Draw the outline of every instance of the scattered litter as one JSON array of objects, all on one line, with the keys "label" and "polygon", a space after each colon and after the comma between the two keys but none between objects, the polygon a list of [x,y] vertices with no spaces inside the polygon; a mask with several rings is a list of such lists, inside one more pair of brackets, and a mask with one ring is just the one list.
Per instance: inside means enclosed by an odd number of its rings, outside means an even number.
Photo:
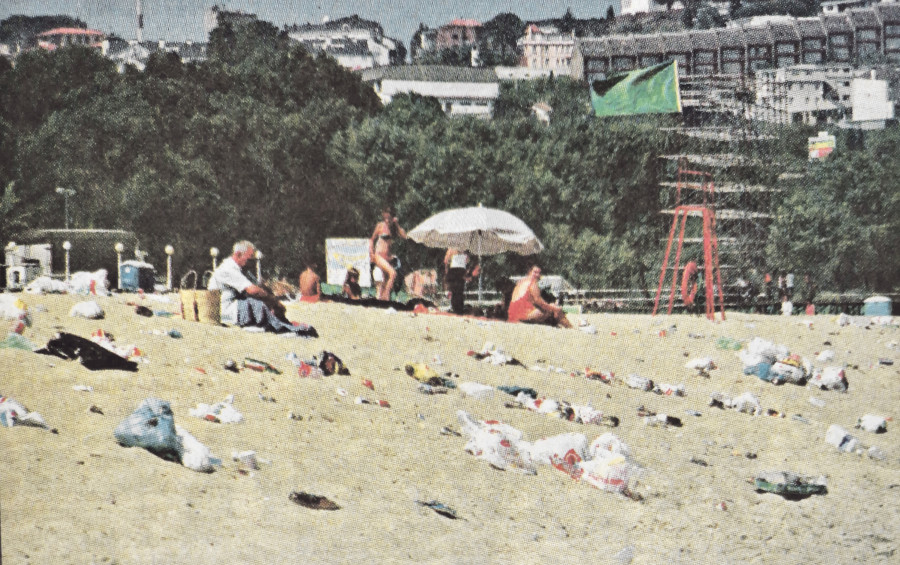
[{"label": "scattered litter", "polygon": [[645,378],[635,374],[631,374],[626,378],[625,382],[628,387],[645,391],[649,391],[653,389],[654,384],[652,380]]},{"label": "scattered litter", "polygon": [[593,370],[589,367],[584,370],[584,377],[590,380],[598,380],[603,382],[607,384],[611,384],[615,377],[614,373],[606,371],[598,370]]},{"label": "scattered litter", "polygon": [[532,444],[529,449],[531,458],[535,463],[550,465],[554,455],[564,454],[572,451],[582,460],[588,458],[588,442],[586,436],[580,433],[564,433],[548,438],[539,439]]},{"label": "scattered litter", "polygon": [[871,459],[881,461],[885,459],[886,457],[883,451],[875,446],[871,446],[867,451],[867,456]]},{"label": "scattered litter", "polygon": [[663,395],[684,397],[686,393],[684,384],[668,384],[665,383],[654,386],[652,392]]},{"label": "scattered litter", "polygon": [[785,471],[765,471],[760,473],[755,477],[754,484],[758,492],[769,492],[780,495],[786,498],[804,498],[816,494],[827,494],[826,480],[824,476],[816,478],[808,477]]},{"label": "scattered litter", "polygon": [[28,351],[34,351],[37,347],[26,338],[17,333],[13,332],[8,335],[6,339],[0,342],[0,349],[16,349]]},{"label": "scattered litter", "polygon": [[232,406],[234,395],[230,395],[223,401],[212,405],[200,403],[198,403],[196,408],[189,410],[189,415],[215,423],[240,423],[243,419],[243,415]]},{"label": "scattered litter", "polygon": [[717,392],[712,394],[709,402],[709,406],[723,409],[728,408],[733,409],[739,412],[746,413],[756,416],[762,414],[762,408],[757,397],[751,393],[747,392],[737,397],[732,398],[724,393]]},{"label": "scattered litter", "polygon": [[73,289],[66,283],[52,278],[48,276],[40,276],[27,284],[24,289],[25,293],[37,295],[48,294],[64,294],[69,292]]},{"label": "scattered litter", "polygon": [[865,430],[866,431],[874,433],[885,433],[887,430],[887,422],[884,417],[876,415],[867,414],[861,417],[856,424],[856,428]]},{"label": "scattered litter", "polygon": [[95,405],[91,405],[88,410],[89,413],[95,413],[100,415],[104,415],[104,413],[101,408]]},{"label": "scattered litter", "polygon": [[709,371],[716,369],[717,367],[713,359],[708,357],[696,358],[691,360],[685,364],[685,368],[697,370],[700,376],[709,377]]},{"label": "scattered litter", "polygon": [[94,301],[84,301],[76,304],[70,309],[69,316],[72,317],[80,317],[88,319],[102,319],[105,317],[105,313],[101,307]]},{"label": "scattered litter", "polygon": [[223,367],[226,370],[231,372],[238,373],[240,370],[236,363],[233,359],[229,359],[224,362]]},{"label": "scattered litter", "polygon": [[212,456],[208,448],[202,444],[188,432],[174,423],[174,418],[170,405],[167,401],[154,398],[149,398],[142,401],[138,408],[115,428],[114,435],[119,444],[126,447],[141,447],[162,458],[179,463],[193,470],[201,472],[212,472],[215,466],[221,464],[221,460]]},{"label": "scattered litter", "polygon": [[341,507],[324,496],[315,495],[299,491],[292,491],[289,496],[289,500],[304,507],[317,510],[337,510]]},{"label": "scattered litter", "polygon": [[92,387],[88,385],[74,385],[72,390],[83,392],[93,392],[93,387]]},{"label": "scattered litter", "polygon": [[371,380],[367,379],[362,380],[362,385],[369,389],[374,391],[375,389],[374,385]]},{"label": "scattered litter", "polygon": [[822,400],[818,398],[814,397],[810,397],[809,399],[809,403],[817,407],[825,407],[826,403]]},{"label": "scattered litter", "polygon": [[835,356],[835,351],[828,349],[821,351],[816,357],[815,360],[819,362],[828,362],[833,360]]},{"label": "scattered litter", "polygon": [[586,321],[588,320],[581,319],[578,325],[578,329],[583,332],[590,335],[595,335],[597,332],[597,328]]},{"label": "scattered litter", "polygon": [[168,336],[172,338],[179,339],[183,337],[181,333],[177,330],[176,329],[172,329],[167,332]]},{"label": "scattered litter", "polygon": [[[739,340],[727,337],[720,337],[716,342],[716,348],[722,350],[730,350],[735,351],[740,350],[743,346],[742,342]],[[694,337],[693,335],[689,334],[689,337]],[[701,336],[696,336],[703,338],[702,334]]]},{"label": "scattered litter", "polygon": [[692,456],[689,461],[689,462],[703,467],[707,467],[710,465],[705,460]]},{"label": "scattered litter", "polygon": [[449,377],[458,376],[450,372],[445,373],[444,376],[440,376],[432,369],[427,365],[423,363],[411,363],[404,366],[405,371],[408,375],[422,383],[430,385],[434,387],[456,388],[456,383]]},{"label": "scattered litter", "polygon": [[361,405],[364,404],[377,405],[384,408],[391,408],[390,403],[386,400],[372,400],[359,396],[355,398],[354,402]]},{"label": "scattered litter", "polygon": [[19,425],[44,428],[49,430],[49,427],[39,413],[30,411],[14,399],[0,395],[0,425],[7,427],[11,427]]},{"label": "scattered litter", "polygon": [[515,365],[524,366],[521,362],[506,354],[502,348],[497,347],[491,342],[486,342],[479,353],[471,350],[466,353],[475,359],[488,362],[494,365]]},{"label": "scattered litter", "polygon": [[879,358],[879,364],[882,365],[886,366],[890,366],[894,364],[893,360],[886,358]]},{"label": "scattered litter", "polygon": [[821,371],[815,370],[809,383],[823,390],[832,390],[840,392],[846,392],[849,385],[843,368],[839,367],[827,367]]},{"label": "scattered litter", "polygon": [[239,461],[241,464],[249,469],[256,470],[260,468],[257,460],[255,451],[251,450],[240,452],[232,451],[232,461]]},{"label": "scattered litter", "polygon": [[135,314],[144,317],[153,317],[153,311],[149,308],[145,306],[141,305],[135,305]]},{"label": "scattered litter", "polygon": [[831,444],[843,452],[853,452],[859,446],[859,442],[854,436],[850,435],[848,431],[839,425],[833,424],[827,430],[825,438],[826,443]]},{"label": "scattered litter", "polygon": [[494,387],[473,382],[464,382],[459,385],[459,388],[463,395],[469,397],[479,400],[484,400],[492,397],[494,393]]},{"label": "scattered litter", "polygon": [[281,371],[266,362],[246,357],[243,362],[243,368],[259,372],[268,372],[281,375]]},{"label": "scattered litter", "polygon": [[533,399],[537,398],[538,394],[536,390],[532,388],[519,386],[509,385],[502,385],[497,387],[497,389],[510,395],[515,396],[519,396],[519,393],[523,393]]},{"label": "scattered litter", "polygon": [[433,500],[428,502],[422,501],[415,501],[421,505],[430,508],[438,514],[451,519],[457,519],[459,518],[455,510],[450,507],[445,505],[442,503]]},{"label": "scattered litter", "polygon": [[694,410],[687,410],[684,412],[688,415],[696,417],[701,417],[702,413],[698,411]]},{"label": "scattered litter", "polygon": [[795,421],[809,425],[811,423],[810,421],[799,414],[794,414],[791,419]]},{"label": "scattered litter", "polygon": [[536,474],[536,469],[530,455],[530,445],[519,445],[522,441],[522,432],[506,424],[496,421],[477,421],[464,411],[460,410],[457,414],[462,432],[469,439],[464,449],[475,457],[485,460],[494,467],[501,470],[511,468],[527,474]]},{"label": "scattered litter", "polygon": [[443,427],[442,427],[440,431],[441,435],[460,437],[461,437],[462,434],[458,432],[447,426]]},{"label": "scattered litter", "polygon": [[417,390],[422,393],[430,395],[441,394],[445,394],[450,390],[446,387],[440,386],[433,386],[426,383],[421,383],[417,385]]},{"label": "scattered litter", "polygon": [[71,274],[69,284],[73,293],[82,294],[89,294],[103,296],[107,296],[110,294],[108,290],[107,269],[100,269],[93,272],[79,271]]}]

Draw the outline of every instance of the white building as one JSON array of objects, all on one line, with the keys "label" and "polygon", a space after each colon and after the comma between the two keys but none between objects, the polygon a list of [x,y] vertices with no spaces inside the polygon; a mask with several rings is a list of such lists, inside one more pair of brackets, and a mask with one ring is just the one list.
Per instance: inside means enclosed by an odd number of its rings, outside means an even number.
[{"label": "white building", "polygon": [[301,43],[310,52],[323,52],[335,58],[340,65],[346,68],[356,70],[403,63],[400,56],[400,41],[384,36],[383,29],[378,23],[362,19],[355,15],[348,17],[316,24],[295,25],[287,28],[288,36],[291,40]]},{"label": "white building", "polygon": [[884,122],[894,117],[893,103],[888,98],[887,81],[868,78],[869,71],[853,69],[849,66],[832,66],[798,65],[778,69],[760,70],[756,71],[756,100],[752,112],[755,119],[777,123],[804,123],[810,125],[832,123],[837,123],[851,127],[884,127]]},{"label": "white building", "polygon": [[491,117],[495,101],[499,95],[499,79],[492,69],[443,66],[408,65],[410,66],[395,66],[364,70],[361,74],[363,81],[371,84],[384,105],[389,104],[397,94],[413,93],[437,99],[445,113],[451,116],[472,115],[487,118]]},{"label": "white building", "polygon": [[526,27],[525,35],[516,42],[522,57],[523,66],[529,69],[550,71],[558,75],[569,75],[575,40],[574,32],[564,33],[552,26],[541,27],[535,24],[531,24]]},{"label": "white building", "polygon": [[[621,15],[625,15],[666,11],[667,9],[666,4],[659,4],[652,0],[621,0]],[[683,9],[682,2],[676,1],[672,4],[672,9]]]}]

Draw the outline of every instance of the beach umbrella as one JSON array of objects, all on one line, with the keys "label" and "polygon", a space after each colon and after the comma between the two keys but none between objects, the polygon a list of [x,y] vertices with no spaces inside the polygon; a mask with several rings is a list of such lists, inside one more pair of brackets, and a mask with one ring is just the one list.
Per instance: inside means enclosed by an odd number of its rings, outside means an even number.
[{"label": "beach umbrella", "polygon": [[[414,241],[430,247],[441,248],[453,248],[474,253],[479,256],[511,252],[523,255],[530,255],[543,251],[543,246],[533,232],[522,220],[511,214],[502,210],[481,207],[475,207],[452,209],[441,212],[429,218],[408,232],[408,237]],[[482,300],[482,281],[479,275],[479,300]]]}]

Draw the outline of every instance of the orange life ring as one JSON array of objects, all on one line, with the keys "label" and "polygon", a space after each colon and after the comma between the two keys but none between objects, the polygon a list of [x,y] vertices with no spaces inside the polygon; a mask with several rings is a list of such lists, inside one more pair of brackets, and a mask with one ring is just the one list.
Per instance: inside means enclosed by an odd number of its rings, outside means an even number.
[{"label": "orange life ring", "polygon": [[697,278],[698,271],[698,267],[695,261],[688,262],[683,271],[681,287],[682,299],[685,306],[691,306],[694,304],[698,286]]}]

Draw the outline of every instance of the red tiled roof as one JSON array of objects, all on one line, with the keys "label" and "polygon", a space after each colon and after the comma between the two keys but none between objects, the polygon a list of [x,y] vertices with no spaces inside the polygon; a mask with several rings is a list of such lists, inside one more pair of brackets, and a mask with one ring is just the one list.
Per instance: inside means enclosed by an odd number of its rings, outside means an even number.
[{"label": "red tiled roof", "polygon": [[481,23],[475,20],[471,19],[454,19],[448,24],[452,26],[469,27],[481,27]]}]

